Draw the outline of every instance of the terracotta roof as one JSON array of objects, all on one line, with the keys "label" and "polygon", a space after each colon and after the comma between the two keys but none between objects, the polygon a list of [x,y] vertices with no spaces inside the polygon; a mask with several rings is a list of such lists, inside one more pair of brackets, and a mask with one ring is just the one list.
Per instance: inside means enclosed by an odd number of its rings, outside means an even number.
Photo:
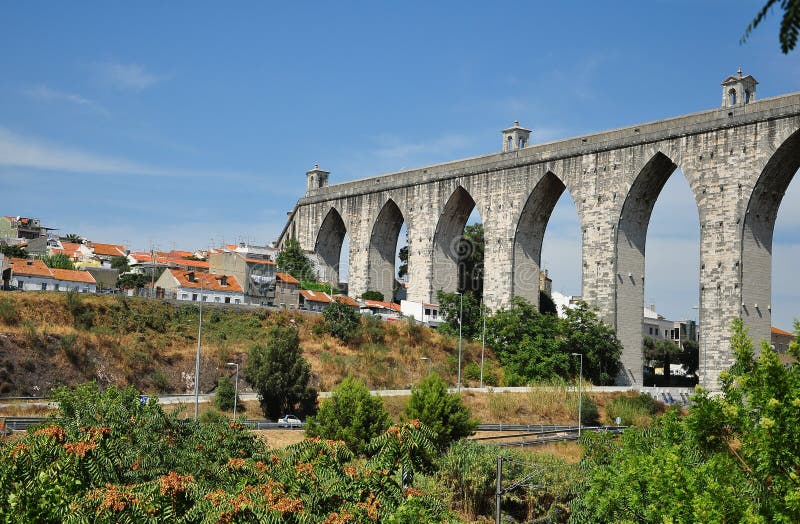
[{"label": "terracotta roof", "polygon": [[344,304],[350,306],[355,307],[359,307],[359,304],[353,299],[347,296],[341,295],[335,295],[333,298],[336,302]]},{"label": "terracotta roof", "polygon": [[82,245],[82,244],[78,243],[68,242],[61,242],[62,248],[66,251],[75,251],[79,250]]},{"label": "terracotta roof", "polygon": [[275,262],[268,260],[261,259],[245,258],[245,261],[249,263],[261,264],[268,265],[275,265]]},{"label": "terracotta roof", "polygon": [[279,272],[275,275],[277,280],[285,282],[291,284],[295,284],[299,285],[300,282],[295,278],[289,274],[287,273]]},{"label": "terracotta roof", "polygon": [[54,278],[50,268],[45,265],[43,261],[39,260],[35,260],[18,258],[11,258],[11,262],[13,273],[17,275],[31,276],[35,276],[49,278]]},{"label": "terracotta roof", "polygon": [[433,304],[423,303],[423,306],[426,307],[439,308],[439,304]]},{"label": "terracotta roof", "polygon": [[190,252],[181,250],[173,250],[170,252],[170,256],[173,257],[177,258],[192,257],[194,256],[194,252]]},{"label": "terracotta roof", "polygon": [[82,282],[91,284],[95,284],[97,282],[88,271],[83,271],[60,269],[52,268],[51,270],[55,280],[75,282]]},{"label": "terracotta roof", "polygon": [[188,267],[193,268],[197,268],[210,269],[210,263],[206,261],[198,261],[179,258],[170,257],[170,258],[163,259],[165,263]]},{"label": "terracotta roof", "polygon": [[772,326],[771,329],[771,333],[775,335],[779,335],[788,336],[794,337],[794,334],[790,332]]},{"label": "terracotta roof", "polygon": [[[220,291],[236,293],[242,293],[242,288],[234,277],[230,275],[211,274],[200,272],[195,272],[176,269],[168,269],[174,278],[178,281],[180,287],[195,289],[200,289],[202,284],[202,289],[210,291]],[[224,278],[228,281],[225,287],[221,283]],[[194,281],[189,281],[189,276],[193,276]]]},{"label": "terracotta roof", "polygon": [[329,296],[325,293],[312,291],[313,290],[300,290],[299,292],[306,300],[323,303],[328,303],[331,301]]},{"label": "terracotta roof", "polygon": [[380,308],[389,309],[400,313],[400,305],[395,303],[381,301],[369,300],[365,300],[365,306],[373,308]]},{"label": "terracotta roof", "polygon": [[125,250],[124,246],[120,245],[97,243],[92,242],[92,247],[95,255],[106,256],[125,256]]}]

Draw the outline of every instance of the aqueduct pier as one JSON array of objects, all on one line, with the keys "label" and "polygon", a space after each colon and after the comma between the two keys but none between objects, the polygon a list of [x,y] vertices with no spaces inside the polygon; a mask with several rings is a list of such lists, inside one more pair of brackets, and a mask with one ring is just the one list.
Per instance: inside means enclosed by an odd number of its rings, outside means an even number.
[{"label": "aqueduct pier", "polygon": [[517,125],[504,131],[502,152],[328,186],[328,173],[316,167],[307,173],[308,193],[296,203],[278,242],[295,237],[304,249],[315,252],[325,265],[325,279],[338,279],[338,264],[344,235],[349,232],[349,293],[355,297],[367,290],[378,290],[391,297],[395,276],[395,254],[401,225],[406,223],[409,245],[408,300],[431,302],[438,290],[454,291],[457,285],[458,241],[474,206],[483,218],[485,241],[484,302],[494,310],[507,306],[516,295],[537,303],[542,241],[552,209],[564,190],[568,192],[577,208],[582,234],[582,295],[616,331],[623,345],[624,376],[617,378],[621,384],[642,385],[642,334],[646,232],[653,207],[666,181],[678,167],[687,180],[697,204],[700,228],[699,310],[701,331],[701,379],[713,388],[718,385],[719,373],[732,364],[729,329],[731,320],[741,316],[755,340],[769,339],[771,322],[771,261],[773,228],[781,200],[800,163],[800,92],[755,102],[755,79],[740,74],[724,81],[722,108],[548,143],[528,144],[529,131]]}]

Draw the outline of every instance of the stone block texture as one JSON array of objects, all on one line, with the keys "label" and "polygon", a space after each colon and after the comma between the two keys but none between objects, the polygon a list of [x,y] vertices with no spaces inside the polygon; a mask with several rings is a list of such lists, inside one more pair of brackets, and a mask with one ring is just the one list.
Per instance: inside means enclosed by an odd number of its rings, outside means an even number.
[{"label": "stone block texture", "polygon": [[479,211],[485,227],[484,302],[494,310],[508,306],[515,295],[537,302],[542,240],[554,205],[563,191],[567,191],[576,205],[582,230],[582,286],[584,299],[599,310],[602,319],[615,329],[624,346],[622,384],[642,385],[641,343],[646,233],[652,209],[666,181],[679,167],[695,196],[700,224],[700,273],[701,379],[713,388],[718,386],[719,373],[733,362],[729,348],[729,324],[734,318],[742,317],[756,342],[770,339],[772,231],[781,199],[800,163],[800,92],[749,103],[499,153],[312,189],[297,202],[278,243],[292,236],[323,260],[327,279],[338,279],[338,262],[345,231],[350,235],[349,292],[352,297],[373,289],[390,296],[394,277],[394,256],[401,224],[406,224],[409,240],[409,300],[432,302],[438,290],[455,291],[457,280],[458,239],[474,206]]}]

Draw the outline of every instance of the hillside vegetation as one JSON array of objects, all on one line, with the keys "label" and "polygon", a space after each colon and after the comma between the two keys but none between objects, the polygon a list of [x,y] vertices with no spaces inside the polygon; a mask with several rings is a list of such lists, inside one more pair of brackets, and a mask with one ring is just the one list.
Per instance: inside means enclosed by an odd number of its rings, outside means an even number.
[{"label": "hillside vegetation", "polygon": [[[194,364],[198,327],[198,308],[196,304],[175,304],[152,300],[119,296],[27,292],[0,294],[0,396],[46,396],[53,387],[95,380],[101,385],[134,386],[142,391],[154,393],[182,393],[194,390]],[[360,333],[346,344],[322,331],[320,315],[207,305],[204,309],[200,387],[203,392],[212,391],[219,376],[231,373],[224,366],[226,362],[237,361],[245,365],[248,351],[252,344],[262,341],[271,326],[293,324],[298,327],[304,356],[311,363],[314,385],[321,390],[330,390],[349,373],[364,381],[370,389],[406,388],[427,374],[430,366],[449,383],[455,383],[457,370],[457,340],[408,321],[384,322],[372,318],[362,317]],[[464,341],[464,383],[477,383],[481,349],[479,344]],[[491,352],[487,350],[486,383],[502,382],[502,375]]]}]

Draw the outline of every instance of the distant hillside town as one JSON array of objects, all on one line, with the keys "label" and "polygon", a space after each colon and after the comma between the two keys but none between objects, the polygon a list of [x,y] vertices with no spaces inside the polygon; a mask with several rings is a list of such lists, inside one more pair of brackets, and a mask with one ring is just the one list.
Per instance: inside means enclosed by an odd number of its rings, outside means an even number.
[{"label": "distant hillside town", "polygon": [[[434,327],[443,321],[438,304],[405,301],[405,280],[400,280],[394,297],[370,296],[348,297],[346,283],[302,282],[277,266],[278,250],[275,245],[255,246],[244,242],[206,249],[159,251],[132,251],[122,243],[103,243],[73,234],[61,236],[35,218],[16,216],[0,216],[0,264],[3,291],[73,291],[83,293],[115,293],[166,300],[197,302],[320,312],[333,302],[344,304],[362,313],[375,315],[389,321],[407,317]],[[680,346],[687,342],[699,342],[699,328],[694,320],[670,320],[657,313],[654,304],[643,308],[643,337],[671,341]],[[564,318],[566,309],[575,307],[583,298],[554,291],[547,270],[540,272],[539,290],[551,299],[556,313]],[[779,351],[787,347],[792,336],[789,332],[772,327],[772,344]],[[316,274],[322,274],[322,265],[314,253],[307,253]]]}]

